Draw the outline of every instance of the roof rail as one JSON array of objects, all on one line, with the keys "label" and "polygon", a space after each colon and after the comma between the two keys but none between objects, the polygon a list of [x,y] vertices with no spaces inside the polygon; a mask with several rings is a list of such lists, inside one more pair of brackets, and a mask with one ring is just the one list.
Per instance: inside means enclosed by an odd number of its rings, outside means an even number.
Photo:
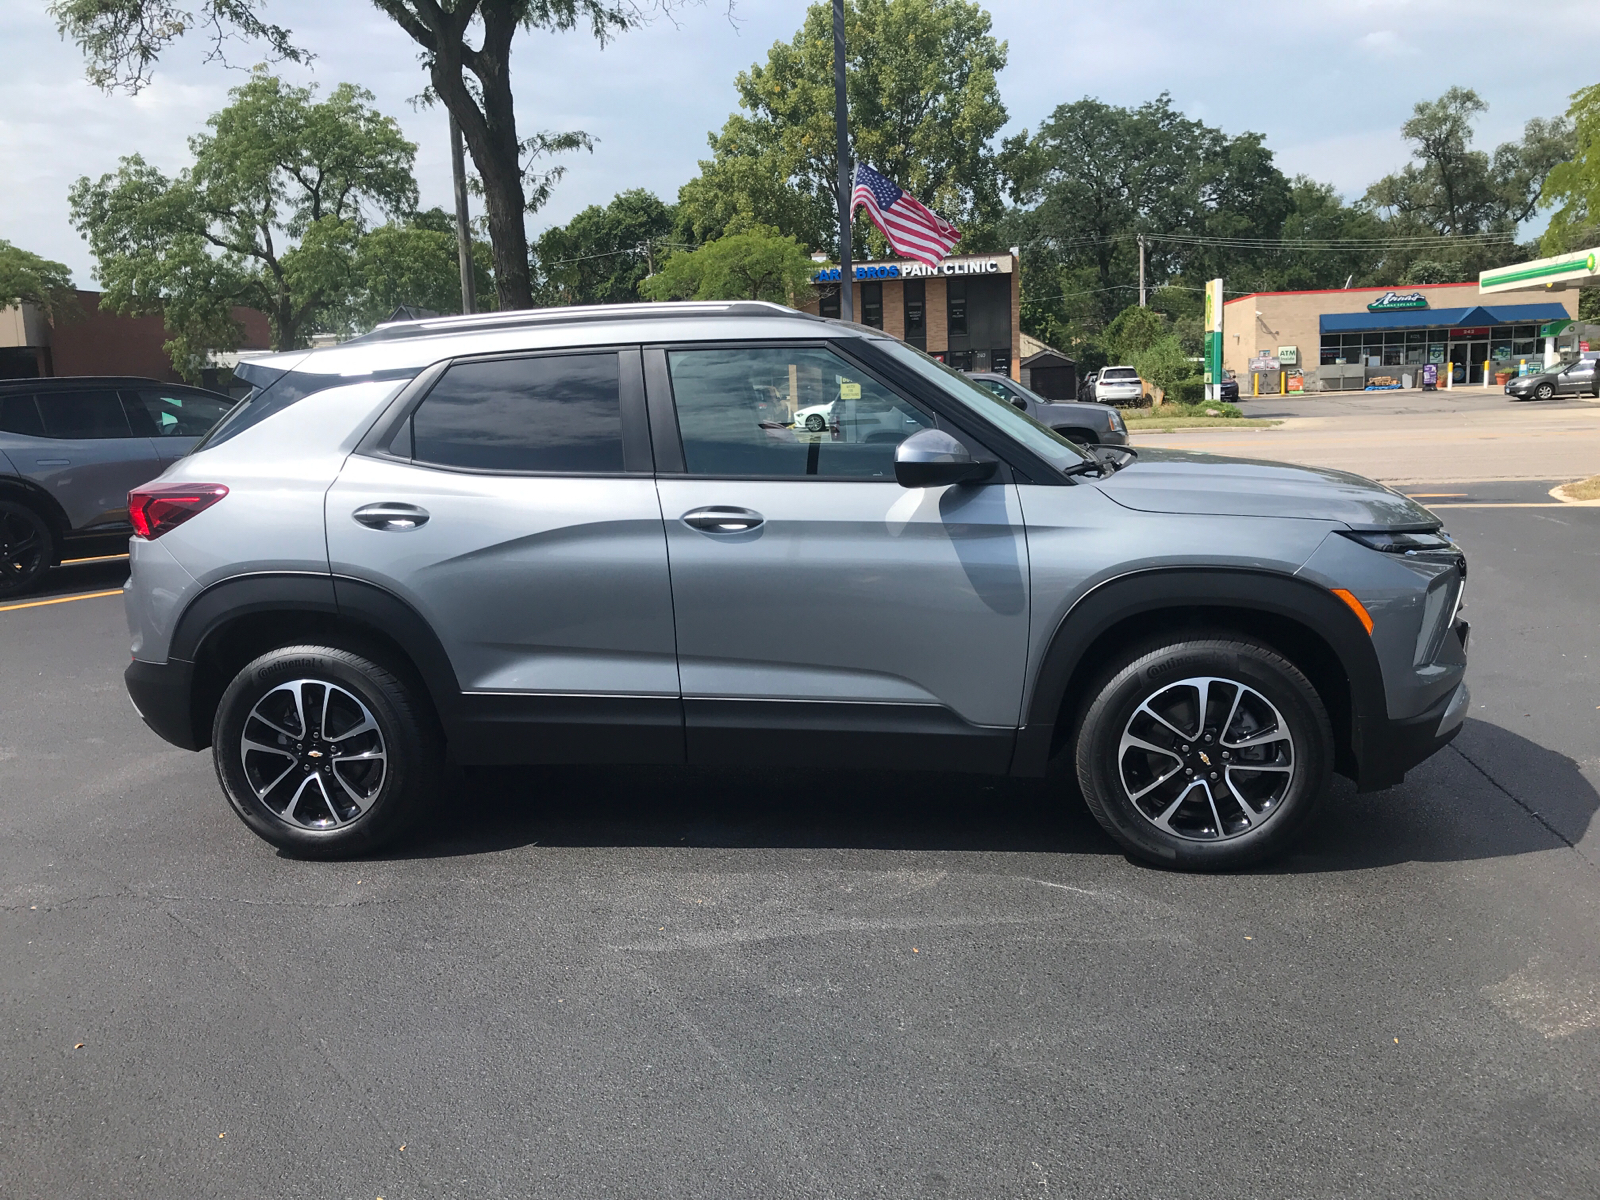
[{"label": "roof rail", "polygon": [[419,337],[465,332],[485,332],[541,325],[603,320],[627,320],[730,316],[766,316],[815,320],[819,318],[767,301],[735,300],[611,304],[521,310],[428,318],[380,323],[369,333],[341,344],[346,345],[363,342]]}]

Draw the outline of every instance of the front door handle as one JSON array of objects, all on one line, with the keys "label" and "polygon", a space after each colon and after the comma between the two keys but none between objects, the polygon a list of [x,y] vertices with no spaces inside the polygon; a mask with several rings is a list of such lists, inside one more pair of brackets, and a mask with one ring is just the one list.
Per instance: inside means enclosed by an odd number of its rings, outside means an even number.
[{"label": "front door handle", "polygon": [[681,518],[684,523],[697,530],[712,534],[745,532],[761,525],[765,519],[760,514],[748,509],[724,506],[713,506],[690,511]]},{"label": "front door handle", "polygon": [[429,513],[421,507],[403,503],[390,502],[369,504],[356,509],[352,515],[355,521],[370,528],[385,531],[409,531],[426,524],[430,517]]}]

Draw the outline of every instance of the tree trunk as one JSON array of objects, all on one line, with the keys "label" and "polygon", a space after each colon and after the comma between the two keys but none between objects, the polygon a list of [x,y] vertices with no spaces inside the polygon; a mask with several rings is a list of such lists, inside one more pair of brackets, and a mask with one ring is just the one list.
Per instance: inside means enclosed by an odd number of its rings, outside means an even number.
[{"label": "tree trunk", "polygon": [[[456,119],[482,183],[492,249],[498,305],[501,310],[531,308],[533,303],[525,218],[525,201],[509,68],[510,46],[518,24],[506,0],[491,0],[479,9],[486,27],[482,50],[474,51],[444,36],[432,62],[431,76],[437,94]],[[482,109],[463,83],[462,67],[473,71],[483,91]]]}]

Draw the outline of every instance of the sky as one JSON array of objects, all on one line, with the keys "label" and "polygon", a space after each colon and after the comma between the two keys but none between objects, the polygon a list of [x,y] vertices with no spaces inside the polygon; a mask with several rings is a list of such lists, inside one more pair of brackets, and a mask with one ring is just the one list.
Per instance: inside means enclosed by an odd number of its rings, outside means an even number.
[{"label": "sky", "polygon": [[[990,0],[995,36],[1009,43],[1009,64],[998,80],[1011,119],[1004,135],[1035,127],[1057,105],[1090,95],[1115,105],[1137,105],[1166,90],[1181,110],[1229,132],[1262,132],[1283,171],[1330,182],[1350,200],[1408,159],[1399,129],[1414,104],[1457,84],[1474,88],[1491,106],[1476,128],[1480,149],[1517,137],[1527,119],[1564,112],[1571,92],[1600,80],[1594,54],[1558,54],[1558,47],[1600,45],[1600,7],[1591,0],[1549,0],[1524,8],[1499,0],[1157,0]],[[705,0],[600,47],[587,33],[518,35],[512,62],[520,131],[580,129],[599,139],[594,153],[566,156],[569,172],[547,207],[530,219],[531,234],[634,186],[671,200],[707,154],[706,138],[736,107],[734,76],[799,29],[806,6],[798,0],[738,0],[730,21],[725,0]],[[205,61],[209,46],[197,37],[175,47],[157,66],[153,84],[136,96],[102,93],[86,83],[79,49],[60,38],[42,0],[0,1],[0,238],[69,265],[79,286],[93,286],[92,258],[68,219],[66,193],[79,176],[99,177],[135,151],[170,174],[188,164],[187,142],[262,54],[246,44],[229,47],[230,65]],[[308,68],[286,65],[279,72],[296,83],[359,83],[419,146],[416,166],[423,205],[451,205],[446,119],[442,109],[417,109],[411,102],[426,84],[415,46],[367,0],[272,0],[264,15],[291,30],[316,59]]]}]

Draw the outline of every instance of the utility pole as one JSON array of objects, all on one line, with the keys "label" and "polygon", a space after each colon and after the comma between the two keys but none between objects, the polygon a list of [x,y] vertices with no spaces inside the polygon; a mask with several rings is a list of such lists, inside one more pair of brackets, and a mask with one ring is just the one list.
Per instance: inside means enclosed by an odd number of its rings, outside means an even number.
[{"label": "utility pole", "polygon": [[1147,307],[1146,272],[1146,241],[1145,237],[1142,233],[1138,235],[1139,267],[1139,304],[1141,308]]},{"label": "utility pole", "polygon": [[840,318],[847,321],[853,321],[851,242],[851,194],[853,190],[853,170],[849,159],[848,118],[846,87],[846,50],[844,12],[844,0],[833,0],[835,117],[836,125],[837,192],[840,230]]},{"label": "utility pole", "polygon": [[465,171],[463,137],[453,112],[449,118],[449,125],[456,220],[462,308],[463,315],[476,312],[474,268]]}]

